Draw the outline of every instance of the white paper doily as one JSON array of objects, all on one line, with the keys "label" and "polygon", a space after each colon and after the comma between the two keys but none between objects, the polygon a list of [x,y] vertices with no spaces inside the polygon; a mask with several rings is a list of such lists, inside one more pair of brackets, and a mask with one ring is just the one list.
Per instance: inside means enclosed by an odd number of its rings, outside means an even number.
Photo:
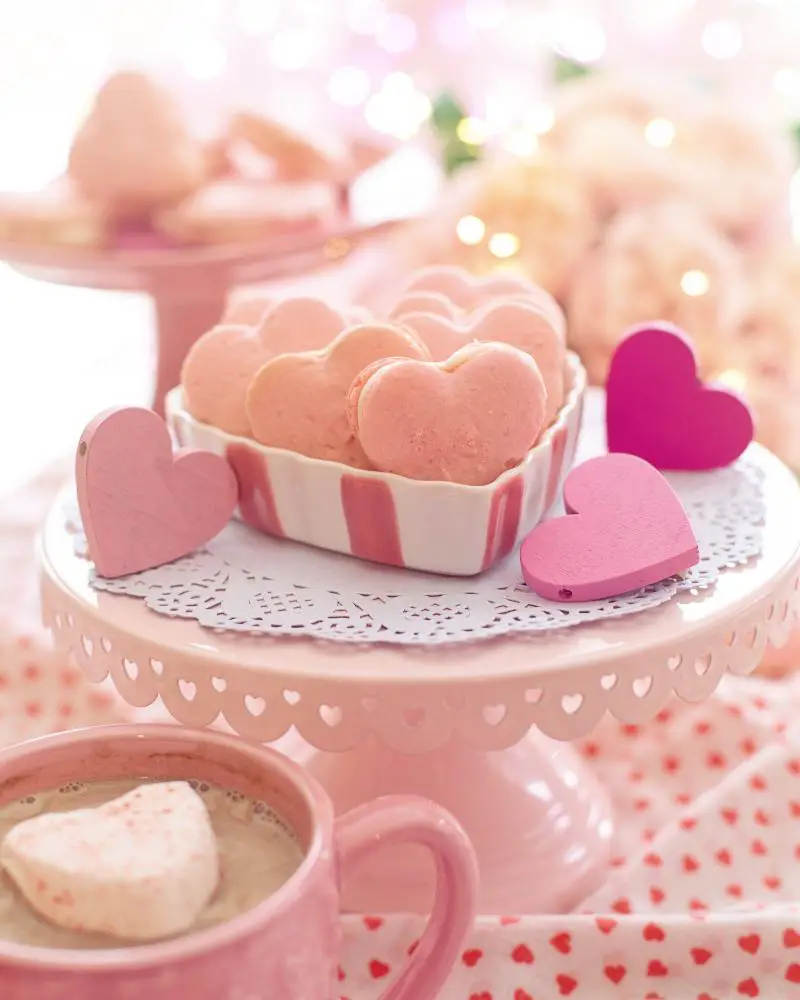
[{"label": "white paper doily", "polygon": [[[560,605],[539,599],[522,581],[517,552],[479,578],[453,578],[384,567],[295,543],[266,537],[235,521],[204,549],[172,564],[116,580],[93,579],[95,589],[144,599],[151,610],[163,615],[193,619],[208,628],[268,635],[291,635],[354,643],[436,644],[490,639],[509,633],[534,633],[639,612],[664,603],[682,590],[712,586],[719,573],[760,554],[764,508],[761,469],[746,457],[729,468],[713,472],[669,474],[668,478],[683,500],[697,536],[701,560],[688,574],[611,600]],[[85,549],[85,541],[78,526],[75,546]]]}]

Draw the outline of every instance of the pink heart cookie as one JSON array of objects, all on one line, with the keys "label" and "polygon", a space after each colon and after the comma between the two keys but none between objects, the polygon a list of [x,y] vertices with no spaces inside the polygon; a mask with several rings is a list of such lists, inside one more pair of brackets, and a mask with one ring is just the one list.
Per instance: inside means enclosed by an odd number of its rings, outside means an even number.
[{"label": "pink heart cookie", "polygon": [[170,238],[182,243],[214,245],[265,240],[278,235],[320,227],[335,220],[339,207],[335,189],[322,182],[287,183],[254,181],[236,176],[222,178],[204,186],[178,204],[169,206],[154,215],[152,221],[155,228]]},{"label": "pink heart cookie", "polygon": [[31,192],[0,192],[0,241],[31,245],[69,246],[83,248],[99,248],[107,246],[111,237],[109,221],[100,206],[86,198],[68,177],[60,177],[38,190]]},{"label": "pink heart cookie", "polygon": [[33,909],[57,926],[135,941],[156,940],[190,930],[214,894],[219,881],[219,859],[215,835],[203,800],[185,781],[145,785],[99,807],[41,814],[18,824],[6,836],[0,848],[0,862]]},{"label": "pink heart cookie", "polygon": [[425,314],[430,314],[451,319],[455,319],[462,314],[462,310],[441,293],[430,291],[412,291],[408,292],[396,302],[390,311],[390,319],[401,322],[406,316],[420,313]]},{"label": "pink heart cookie", "polygon": [[346,399],[351,384],[363,369],[380,359],[391,357],[425,359],[429,357],[425,348],[405,329],[385,325],[363,325],[346,330],[324,350],[277,357],[263,366],[254,378],[247,392],[247,412],[254,437],[264,445],[296,452],[310,457],[363,467],[368,464],[348,422]]},{"label": "pink heart cookie", "polygon": [[[268,310],[275,304],[275,300],[262,294],[247,294],[234,296],[227,304],[219,324],[221,326],[260,326],[265,317]],[[352,305],[340,313],[348,326],[362,325],[371,321],[371,313],[364,307]]]},{"label": "pink heart cookie", "polygon": [[375,365],[353,384],[348,399],[350,419],[362,448],[377,469],[417,480],[449,481],[469,485],[486,485],[520,462],[537,439],[544,423],[546,392],[537,364],[526,354],[502,343],[468,344],[442,363],[390,359]]},{"label": "pink heart cookie", "polygon": [[346,318],[320,300],[312,298],[291,298],[278,302],[268,309],[257,326],[218,326],[204,334],[191,348],[184,362],[181,378],[187,408],[195,418],[234,435],[249,436],[250,430],[245,404],[246,390],[257,371],[271,359],[285,353],[318,350],[330,344],[348,325]]},{"label": "pink heart cookie", "polygon": [[470,341],[506,343],[527,353],[537,362],[547,390],[546,424],[551,423],[563,402],[564,392],[565,350],[562,339],[543,312],[527,301],[508,300],[490,304],[472,315],[460,319],[456,319],[430,313],[412,313],[403,317],[402,324],[411,329],[426,345],[434,361],[444,361]]},{"label": "pink heart cookie", "polygon": [[[451,316],[460,313],[468,315],[500,300],[517,299],[528,302],[541,310],[563,341],[566,336],[566,327],[563,313],[555,300],[546,290],[520,275],[500,274],[478,277],[459,267],[446,265],[422,269],[412,276],[403,294],[395,304],[391,313],[394,318],[401,318],[411,312],[434,312],[438,315],[448,315],[442,310],[441,299],[451,305]],[[419,304],[421,296],[436,296],[420,309]]]},{"label": "pink heart cookie", "polygon": [[198,189],[207,177],[206,149],[189,132],[180,112],[169,93],[144,74],[124,71],[110,77],[98,93],[92,111],[75,136],[69,156],[69,174],[87,197],[103,205],[115,217],[141,217],[156,208],[175,203]]},{"label": "pink heart cookie", "polygon": [[690,341],[679,328],[664,323],[639,326],[630,331],[617,347],[613,356],[606,386],[606,420],[609,451],[639,455],[660,469],[696,471],[715,469],[728,465],[740,456],[753,439],[753,418],[746,404],[731,389],[702,384],[697,372],[697,361]]},{"label": "pink heart cookie", "polygon": [[229,138],[232,143],[243,142],[274,163],[280,179],[296,182],[311,179],[335,184],[353,174],[349,154],[333,136],[322,136],[318,129],[314,136],[303,134],[276,120],[248,112],[239,112],[232,117],[229,127]]},{"label": "pink heart cookie", "polygon": [[664,477],[648,463],[632,455],[614,454],[591,459],[570,471],[564,486],[564,501],[567,514],[538,524],[523,542],[520,553],[522,572],[527,585],[545,599],[561,602],[602,600],[642,588],[689,569],[700,559],[697,542],[690,522],[679,498]]},{"label": "pink heart cookie", "polygon": [[273,305],[274,300],[262,294],[254,294],[235,297],[229,301],[219,322],[219,326],[247,326],[251,327],[259,325],[270,307]]},{"label": "pink heart cookie", "polygon": [[236,508],[238,488],[233,471],[223,458],[206,451],[184,450],[173,455],[169,433],[163,420],[154,412],[140,408],[124,408],[103,413],[90,423],[82,435],[76,457],[77,496],[90,555],[100,576],[112,578],[138,572],[173,561],[196,550],[217,535],[227,523]]}]

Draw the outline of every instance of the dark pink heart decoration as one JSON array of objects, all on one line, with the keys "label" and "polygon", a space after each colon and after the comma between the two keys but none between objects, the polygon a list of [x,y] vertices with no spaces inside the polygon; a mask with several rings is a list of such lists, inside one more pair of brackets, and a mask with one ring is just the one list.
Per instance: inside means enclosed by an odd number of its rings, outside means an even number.
[{"label": "dark pink heart decoration", "polygon": [[641,457],[659,469],[697,471],[714,469],[729,465],[742,454],[753,438],[753,418],[745,402],[732,391],[724,387],[704,384],[698,377],[696,357],[690,341],[682,331],[668,324],[655,323],[633,328],[620,343],[613,356],[606,384],[607,404],[606,419],[609,452],[623,452]]},{"label": "dark pink heart decoration", "polygon": [[538,524],[522,543],[520,558],[524,580],[537,594],[553,602],[579,602],[605,599],[636,590],[684,571],[697,563],[699,552],[693,529],[681,502],[669,483],[653,466],[633,455],[613,454],[592,459],[571,470],[564,484],[564,502],[568,514]]},{"label": "dark pink heart decoration", "polygon": [[121,408],[100,415],[88,425],[81,438],[76,457],[76,474],[78,501],[91,557],[100,576],[113,578],[167,564],[196,550],[216,536],[232,516],[237,502],[238,487],[235,475],[225,459],[210,452],[185,449],[174,454],[165,422],[152,411],[140,408]]}]

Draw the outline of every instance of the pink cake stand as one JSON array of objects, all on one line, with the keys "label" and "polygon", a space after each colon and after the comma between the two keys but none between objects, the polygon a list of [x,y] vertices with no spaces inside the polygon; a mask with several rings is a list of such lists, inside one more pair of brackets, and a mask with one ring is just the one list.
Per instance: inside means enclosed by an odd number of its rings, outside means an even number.
[{"label": "pink cake stand", "polygon": [[159,248],[154,246],[96,251],[54,246],[29,246],[11,243],[0,244],[0,258],[25,275],[49,282],[105,290],[147,293],[153,301],[157,339],[157,364],[153,408],[162,414],[165,394],[179,382],[180,367],[191,344],[220,318],[229,292],[235,286],[274,280],[344,260],[359,243],[391,226],[385,222],[371,226],[344,224],[336,230],[316,230],[261,242],[214,247]]},{"label": "pink cake stand", "polygon": [[[189,726],[222,721],[247,738],[273,743],[293,731],[282,747],[298,755],[328,788],[340,810],[387,792],[414,792],[434,798],[458,816],[476,844],[482,869],[482,912],[491,913],[558,912],[575,906],[601,882],[606,868],[612,824],[608,801],[568,742],[589,733],[607,712],[626,723],[643,723],[655,715],[674,694],[694,702],[710,695],[727,671],[744,676],[758,665],[767,643],[784,643],[800,608],[800,488],[791,473],[767,451],[755,445],[751,454],[763,469],[766,510],[762,556],[745,566],[725,572],[714,587],[698,596],[687,592],[654,610],[565,630],[426,650],[385,644],[360,647],[300,638],[259,638],[212,632],[194,622],[159,616],[138,599],[98,592],[89,585],[90,565],[75,554],[63,503],[57,504],[45,525],[41,549],[44,616],[59,646],[72,654],[93,681],[111,677],[122,697],[133,706],[146,707],[160,698],[173,717]],[[383,859],[382,870],[366,869],[346,900],[357,911],[424,910],[431,882],[426,859],[409,854]]]}]

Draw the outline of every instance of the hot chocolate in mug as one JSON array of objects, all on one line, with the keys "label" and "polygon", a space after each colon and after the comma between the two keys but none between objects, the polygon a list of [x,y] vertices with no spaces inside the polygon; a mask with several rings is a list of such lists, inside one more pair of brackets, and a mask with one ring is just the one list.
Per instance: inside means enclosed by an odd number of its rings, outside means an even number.
[{"label": "hot chocolate in mug", "polygon": [[[436,861],[437,883],[432,915],[420,943],[381,1000],[434,1000],[456,962],[475,915],[478,876],[474,852],[464,832],[449,814],[429,800],[403,796],[380,798],[337,818],[325,790],[301,767],[278,753],[225,734],[169,726],[131,725],[78,730],[27,742],[0,752],[0,818],[26,806],[51,812],[72,808],[69,796],[85,794],[90,805],[103,791],[150,781],[190,781],[204,793],[218,796],[216,834],[234,838],[237,828],[225,809],[238,816],[279,817],[296,846],[296,857],[277,884],[265,882],[265,896],[250,898],[259,884],[254,855],[239,850],[239,867],[231,865],[227,881],[244,885],[225,885],[222,901],[250,899],[227,919],[219,915],[182,935],[153,943],[82,942],[75,932],[39,925],[32,913],[26,913],[26,935],[14,933],[15,907],[23,905],[6,882],[6,917],[0,911],[0,997],[4,1000],[136,1000],[336,1000],[342,944],[338,889],[361,859],[384,847],[411,842],[428,847]],[[47,804],[57,792],[68,798],[51,811]],[[226,845],[220,842],[223,884],[226,877]],[[248,830],[242,849],[256,843]],[[272,842],[284,861],[292,855]],[[44,937],[29,936],[39,927]]]}]

